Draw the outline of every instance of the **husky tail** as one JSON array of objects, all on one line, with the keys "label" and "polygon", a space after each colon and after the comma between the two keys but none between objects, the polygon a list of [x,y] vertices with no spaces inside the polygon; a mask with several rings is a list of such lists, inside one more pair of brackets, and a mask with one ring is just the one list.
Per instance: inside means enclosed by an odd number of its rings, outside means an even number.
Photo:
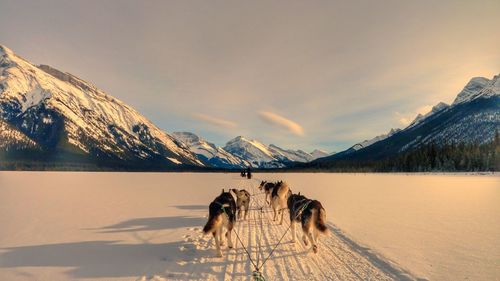
[{"label": "husky tail", "polygon": [[325,223],[326,219],[326,212],[322,207],[320,208],[319,209],[319,213],[318,211],[317,216],[315,221],[315,225],[317,230],[323,233],[325,233],[327,232],[327,228]]},{"label": "husky tail", "polygon": [[206,234],[210,233],[214,233],[216,228],[218,227],[222,220],[221,215],[222,214],[218,214],[214,216],[212,215],[210,215],[208,220],[206,224],[203,229],[203,233]]}]

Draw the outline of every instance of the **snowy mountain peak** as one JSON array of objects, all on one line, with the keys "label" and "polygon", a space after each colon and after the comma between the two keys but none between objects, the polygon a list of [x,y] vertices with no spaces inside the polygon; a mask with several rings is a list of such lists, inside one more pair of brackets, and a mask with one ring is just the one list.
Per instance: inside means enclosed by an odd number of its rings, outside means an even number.
[{"label": "snowy mountain peak", "polygon": [[207,141],[195,134],[190,132],[175,132],[171,134],[176,139],[186,145],[190,151],[206,162],[214,166],[224,168],[235,168],[246,167],[250,164],[243,159],[241,159],[234,155],[226,151],[222,148],[218,147],[214,144]]},{"label": "snowy mountain peak", "polygon": [[279,162],[279,160],[273,154],[267,146],[258,141],[254,140],[249,140],[241,136],[235,138],[227,142],[223,149],[225,150],[241,159],[244,159],[248,162],[253,166],[258,167],[280,167],[285,166]]},{"label": "snowy mountain peak", "polygon": [[249,162],[252,166],[259,167],[281,167],[285,166],[285,163],[294,162],[309,162],[317,158],[325,156],[329,154],[315,149],[315,156],[302,150],[284,149],[276,145],[272,144],[268,146],[257,140],[250,140],[241,136],[239,136],[229,141],[228,141],[224,149],[234,155]]},{"label": "snowy mountain peak", "polygon": [[457,96],[453,104],[454,105],[461,103],[470,101],[475,99],[479,97],[485,97],[496,96],[500,95],[500,75],[496,75],[490,80],[483,77],[476,77],[471,79],[464,88]]},{"label": "snowy mountain peak", "polygon": [[259,159],[262,160],[266,159],[272,162],[273,156],[269,150],[266,145],[256,140],[250,140],[242,136],[239,136],[229,141],[228,141],[224,149],[231,152],[231,151],[225,148],[236,149],[243,149],[247,152],[251,151],[257,153]]},{"label": "snowy mountain peak", "polygon": [[313,150],[310,154],[312,155],[313,159],[314,160],[320,158],[325,157],[329,155],[331,155],[327,152],[319,149],[317,149]]},{"label": "snowy mountain peak", "polygon": [[0,45],[0,55],[13,55],[14,53],[10,49],[3,45]]},{"label": "snowy mountain peak", "polygon": [[449,107],[449,105],[443,102],[441,102],[439,103],[432,108],[431,112],[435,113],[440,111]]},{"label": "snowy mountain peak", "polygon": [[[37,66],[14,54],[10,49],[2,45],[0,60],[0,117],[35,141],[41,143],[51,149],[79,150],[79,153],[88,154],[92,157],[104,157],[109,160],[157,161],[158,165],[162,163],[176,165],[180,163],[195,165],[204,165],[190,151],[178,145],[174,139],[154,125],[146,118],[125,103],[105,93],[91,84],[75,76],[45,65]],[[60,135],[64,140],[62,145]]]},{"label": "snowy mountain peak", "polygon": [[492,80],[494,81],[493,85],[498,88],[500,88],[500,74],[496,75],[495,75]]},{"label": "snowy mountain peak", "polygon": [[238,136],[228,141],[228,143],[241,142],[250,142],[255,140],[251,140],[246,138],[242,136]]},{"label": "snowy mountain peak", "polygon": [[441,102],[432,107],[431,111],[428,112],[424,115],[419,113],[416,117],[408,127],[412,127],[418,124],[424,120],[428,117],[434,114],[442,111],[450,107],[451,106],[445,103]]},{"label": "snowy mountain peak", "polygon": [[398,128],[394,129],[396,128],[391,128],[390,132],[389,130],[389,135],[392,135],[400,131],[401,129]]}]

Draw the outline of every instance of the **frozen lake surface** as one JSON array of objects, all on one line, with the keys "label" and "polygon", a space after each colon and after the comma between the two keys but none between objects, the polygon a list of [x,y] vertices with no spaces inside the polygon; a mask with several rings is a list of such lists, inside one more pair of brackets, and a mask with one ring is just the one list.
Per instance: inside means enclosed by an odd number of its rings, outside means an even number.
[{"label": "frozen lake surface", "polygon": [[[127,280],[215,280],[226,279],[249,280],[248,274],[251,268],[240,247],[226,252],[223,259],[214,258],[212,238],[200,236],[200,228],[205,224],[208,204],[224,188],[237,187],[254,190],[259,179],[288,181],[293,191],[321,201],[327,212],[331,233],[320,240],[320,253],[316,256],[301,245],[283,244],[263,271],[272,280],[347,280],[366,279],[379,280],[423,278],[433,280],[500,280],[500,176],[494,175],[324,174],[255,174],[256,181],[243,180],[235,174],[149,173],[4,172],[0,172],[0,280],[72,280],[76,279]],[[237,230],[251,251],[257,255],[256,243],[260,236],[250,222],[238,223]],[[269,248],[287,227],[270,224],[262,233]]]}]

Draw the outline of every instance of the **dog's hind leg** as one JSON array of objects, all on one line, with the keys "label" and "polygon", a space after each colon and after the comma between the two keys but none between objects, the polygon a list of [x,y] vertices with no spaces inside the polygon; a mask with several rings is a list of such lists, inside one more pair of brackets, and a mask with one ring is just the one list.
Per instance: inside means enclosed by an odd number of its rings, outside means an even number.
[{"label": "dog's hind leg", "polygon": [[315,227],[313,231],[314,233],[314,239],[316,242],[317,243],[319,236],[320,233],[319,230],[318,231]]},{"label": "dog's hind leg", "polygon": [[220,246],[224,246],[225,245],[224,234],[224,230],[221,226],[219,233],[219,239],[220,243],[219,241]]},{"label": "dog's hind leg", "polygon": [[273,221],[277,221],[278,220],[279,210],[275,209],[277,208],[273,206],[274,215],[273,220]]},{"label": "dog's hind leg", "polygon": [[228,230],[226,234],[227,236],[228,242],[228,246],[229,248],[233,248],[232,235],[233,228],[233,224],[231,222],[228,227]]},{"label": "dog's hind leg", "polygon": [[285,210],[284,208],[281,208],[280,213],[281,211],[281,216],[280,225],[282,225],[284,220],[284,216]]},{"label": "dog's hind leg", "polygon": [[215,240],[216,248],[216,253],[217,257],[221,257],[223,256],[222,253],[220,243],[220,234],[221,230],[219,227],[213,234]]},{"label": "dog's hind leg", "polygon": [[291,223],[291,230],[292,238],[291,242],[294,243],[296,242],[296,235],[295,222],[293,220],[289,223]]},{"label": "dog's hind leg", "polygon": [[307,234],[308,237],[312,245],[312,249],[314,253],[317,253],[318,252],[318,248],[313,234],[311,230],[309,230]]}]

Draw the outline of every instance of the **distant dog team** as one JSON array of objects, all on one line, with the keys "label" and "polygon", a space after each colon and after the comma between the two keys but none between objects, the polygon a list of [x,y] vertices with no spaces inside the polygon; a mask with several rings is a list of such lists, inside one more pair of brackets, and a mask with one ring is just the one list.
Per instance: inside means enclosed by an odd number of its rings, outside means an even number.
[{"label": "distant dog team", "polygon": [[[266,204],[269,204],[273,210],[273,221],[277,220],[279,215],[281,215],[279,224],[283,224],[284,212],[289,209],[290,228],[292,236],[292,242],[296,243],[296,235],[295,224],[300,222],[303,234],[301,239],[306,246],[310,245],[314,253],[318,253],[318,235],[327,233],[326,220],[326,212],[322,205],[319,201],[309,199],[299,193],[293,194],[288,184],[282,181],[274,182],[261,181],[259,189],[264,191]],[[232,237],[232,231],[236,220],[247,220],[248,211],[250,206],[251,196],[249,192],[243,189],[233,189],[228,190],[227,192],[223,189],[221,194],[212,201],[209,206],[209,215],[208,220],[203,229],[204,234],[212,233],[215,240],[217,257],[222,257],[222,253],[221,248],[224,244],[224,237],[227,238],[229,248],[233,248]]]}]

